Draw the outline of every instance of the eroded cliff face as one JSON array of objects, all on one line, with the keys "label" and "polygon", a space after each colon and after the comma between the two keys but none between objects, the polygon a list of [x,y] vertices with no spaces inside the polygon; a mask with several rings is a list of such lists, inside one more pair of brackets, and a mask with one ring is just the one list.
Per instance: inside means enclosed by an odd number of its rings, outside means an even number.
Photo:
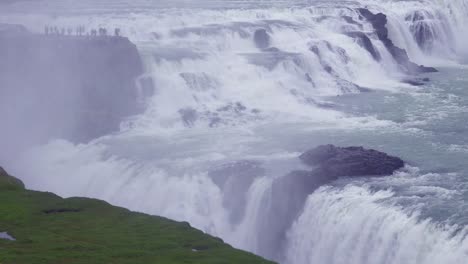
[{"label": "eroded cliff face", "polygon": [[76,142],[83,142],[117,130],[122,120],[141,111],[137,102],[138,94],[135,79],[143,73],[142,63],[136,47],[125,37],[100,37],[32,34],[23,27],[16,25],[0,25],[0,118],[2,125],[2,134],[12,138],[20,138],[31,143],[41,143],[52,138],[63,138]]},{"label": "eroded cliff face", "polygon": [[[389,52],[397,63],[402,71],[407,74],[412,75],[421,73],[436,72],[438,70],[432,67],[427,67],[422,65],[418,65],[410,60],[406,51],[396,46],[393,42],[389,37],[387,26],[387,17],[384,13],[379,13],[375,14],[365,8],[359,8],[358,10],[362,17],[371,23],[374,28],[376,34],[379,39],[384,45]],[[375,57],[372,50],[369,46],[364,43],[365,48]]]}]

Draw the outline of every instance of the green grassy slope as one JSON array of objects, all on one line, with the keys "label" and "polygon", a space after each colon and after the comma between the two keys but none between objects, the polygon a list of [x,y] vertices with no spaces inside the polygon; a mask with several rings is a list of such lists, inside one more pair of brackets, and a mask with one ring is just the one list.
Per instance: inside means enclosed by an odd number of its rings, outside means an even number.
[{"label": "green grassy slope", "polygon": [[189,226],[189,224],[172,221],[164,218],[134,212],[110,205],[102,201],[84,198],[75,198],[63,199],[53,194],[26,190],[22,182],[8,175],[0,167],[0,232],[7,232],[17,240],[15,241],[0,239],[0,264],[81,263],[85,264],[150,263],[173,264],[178,263],[240,263],[244,264],[257,263],[272,263],[252,254],[235,249],[221,241]]}]

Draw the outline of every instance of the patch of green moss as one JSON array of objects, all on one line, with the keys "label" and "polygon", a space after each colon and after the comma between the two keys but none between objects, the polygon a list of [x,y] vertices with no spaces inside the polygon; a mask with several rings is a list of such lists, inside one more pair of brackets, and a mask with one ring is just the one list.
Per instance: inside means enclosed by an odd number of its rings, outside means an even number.
[{"label": "patch of green moss", "polygon": [[111,264],[125,263],[134,264],[143,263],[147,264],[156,263],[166,264],[187,263],[227,264],[232,263],[252,264],[257,263],[272,263],[250,253],[235,249],[218,239],[193,228],[187,223],[174,221],[160,217],[132,212],[123,208],[116,207],[102,201],[84,198],[74,198],[64,199],[51,193],[26,190],[21,181],[8,175],[0,167],[0,232],[7,232],[17,240],[11,241],[0,239],[0,264],[43,264],[67,263],[74,264]]}]

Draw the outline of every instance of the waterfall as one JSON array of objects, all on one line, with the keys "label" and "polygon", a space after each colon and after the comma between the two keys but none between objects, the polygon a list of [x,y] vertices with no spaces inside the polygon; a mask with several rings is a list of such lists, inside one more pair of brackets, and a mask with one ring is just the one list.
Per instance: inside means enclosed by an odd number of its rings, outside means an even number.
[{"label": "waterfall", "polygon": [[[387,185],[377,190],[351,182],[344,186],[326,186],[310,194],[291,223],[271,213],[272,203],[288,196],[286,191],[278,197],[271,195],[275,181],[293,170],[302,169],[295,158],[311,140],[307,133],[313,131],[346,130],[358,129],[380,133],[380,128],[406,129],[398,124],[372,116],[364,118],[341,112],[329,98],[371,92],[413,92],[415,88],[402,82],[408,78],[421,78],[404,71],[370,21],[364,18],[358,8],[365,8],[374,14],[386,14],[389,39],[398,47],[406,51],[410,60],[417,64],[442,66],[455,65],[468,53],[467,0],[433,0],[411,1],[375,0],[341,1],[203,1],[177,4],[173,9],[169,2],[135,1],[117,1],[110,7],[103,2],[91,8],[88,1],[80,1],[72,12],[64,1],[46,0],[66,15],[51,15],[37,6],[37,13],[26,14],[12,11],[26,7],[24,3],[9,6],[1,11],[0,22],[22,23],[39,33],[45,24],[75,25],[84,24],[86,28],[117,27],[137,45],[145,65],[145,73],[138,81],[146,111],[122,122],[121,131],[79,145],[63,139],[50,139],[50,143],[31,147],[8,164],[10,171],[21,177],[29,188],[54,192],[63,196],[84,196],[98,198],[129,209],[184,221],[237,247],[286,263],[366,264],[371,263],[394,264],[433,263],[462,264],[467,260],[467,228],[441,224],[421,216],[420,211],[387,202],[397,194]],[[248,167],[232,177],[244,177],[241,183],[229,180],[225,183],[213,176],[213,169],[240,162]],[[262,168],[262,174],[244,164],[245,159]],[[284,237],[284,241],[268,241],[269,236]],[[263,36],[263,43],[255,43],[255,34]],[[226,198],[239,203],[226,205]],[[341,134],[333,138],[340,142]]]},{"label": "waterfall", "polygon": [[429,220],[419,220],[417,212],[409,213],[402,208],[378,202],[394,195],[391,191],[372,191],[365,187],[349,186],[342,190],[331,188],[322,188],[311,195],[307,201],[304,211],[294,224],[288,234],[288,246],[286,263],[333,263],[337,264],[346,263],[353,264],[380,263],[384,264],[395,263],[444,263],[457,264],[464,263],[468,255],[466,249],[468,245],[468,232],[466,228],[458,232],[452,227],[437,226]]}]

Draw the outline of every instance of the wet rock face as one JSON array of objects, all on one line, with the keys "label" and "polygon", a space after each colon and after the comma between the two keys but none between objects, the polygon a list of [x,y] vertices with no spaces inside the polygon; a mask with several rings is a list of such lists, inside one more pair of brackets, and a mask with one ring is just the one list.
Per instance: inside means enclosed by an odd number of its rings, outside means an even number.
[{"label": "wet rock face", "polygon": [[265,29],[257,29],[254,33],[254,41],[257,48],[261,49],[265,49],[269,47],[270,45],[270,37],[269,35]]},{"label": "wet rock face", "polygon": [[[77,142],[83,142],[118,130],[122,120],[142,110],[137,103],[138,92],[136,86],[136,78],[143,73],[142,63],[135,45],[126,38],[120,37],[95,37],[55,35],[43,35],[30,33],[24,27],[15,25],[0,25],[0,111],[0,117],[11,130],[11,134],[24,133],[23,137],[36,143],[45,141],[51,138],[63,138]],[[34,131],[29,134],[23,131]]]},{"label": "wet rock face", "polygon": [[263,238],[262,243],[259,249],[261,253],[274,259],[280,259],[280,250],[283,246],[286,236],[286,232],[301,212],[308,196],[318,188],[341,177],[376,176],[383,176],[390,175],[395,171],[403,167],[405,163],[399,158],[390,156],[385,153],[370,149],[365,149],[362,147],[339,147],[332,145],[323,145],[305,152],[298,158],[304,163],[312,168],[309,170],[299,170],[293,171],[282,177],[275,180],[272,186],[270,200],[271,198],[270,207],[263,220],[264,224],[259,231]]},{"label": "wet rock face", "polygon": [[365,8],[359,8],[358,11],[362,17],[364,19],[371,23],[379,40],[382,42],[394,59],[399,65],[402,71],[408,74],[414,74],[430,72],[438,72],[435,68],[431,67],[427,67],[422,65],[418,65],[411,61],[410,60],[405,50],[395,46],[393,42],[389,39],[388,34],[388,30],[386,27],[387,22],[387,18],[385,14],[379,13],[375,14],[371,12]]},{"label": "wet rock face", "polygon": [[337,147],[333,145],[323,145],[302,154],[300,158],[304,163],[310,166],[318,166],[313,172],[322,176],[320,177],[326,177],[332,180],[338,177],[347,176],[351,177],[360,176],[378,176],[391,175],[394,171],[403,167],[404,163],[400,158],[396,157],[390,156],[385,153],[370,149],[365,149],[362,147]]}]

